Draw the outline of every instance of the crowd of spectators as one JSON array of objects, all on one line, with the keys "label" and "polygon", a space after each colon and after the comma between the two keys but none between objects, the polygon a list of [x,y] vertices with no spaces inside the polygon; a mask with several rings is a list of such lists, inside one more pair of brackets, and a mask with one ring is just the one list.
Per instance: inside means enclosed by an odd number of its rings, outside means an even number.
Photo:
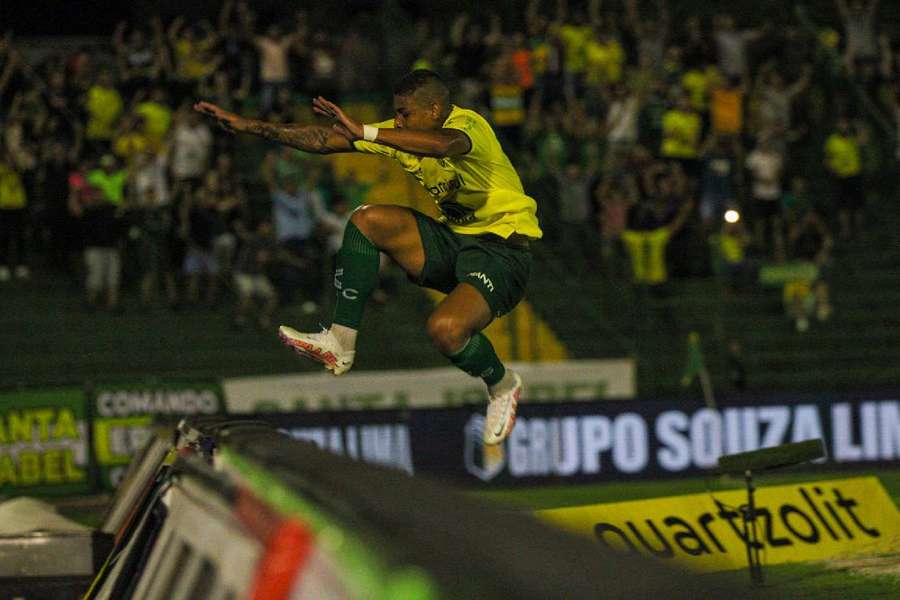
[{"label": "crowd of spectators", "polygon": [[[200,118],[190,107],[200,97],[235,111],[282,123],[310,119],[303,98],[320,94],[340,101],[360,92],[384,92],[384,64],[435,69],[451,83],[457,103],[487,114],[539,205],[548,244],[580,264],[664,295],[670,272],[688,276],[722,272],[729,291],[738,292],[752,281],[754,264],[813,261],[819,273],[810,285],[821,320],[831,315],[826,280],[832,247],[864,235],[864,147],[875,122],[900,122],[897,86],[900,63],[887,32],[878,32],[877,0],[835,0],[842,27],[818,30],[794,16],[776,25],[747,29],[729,13],[673,19],[666,0],[572,3],[529,0],[512,23],[493,15],[483,21],[462,13],[450,22],[414,21],[413,35],[388,45],[363,23],[348,23],[341,31],[313,26],[303,10],[263,20],[246,0],[226,0],[219,13],[198,21],[152,19],[147,23],[120,23],[106,43],[72,50],[27,53],[10,31],[0,41],[0,283],[29,277],[39,254],[83,284],[88,307],[121,310],[121,287],[133,284],[145,309],[156,305],[159,286],[169,307],[222,303],[223,287],[237,298],[235,325],[245,326],[253,315],[265,327],[277,305],[295,303],[311,314],[323,297],[329,264],[350,210],[366,197],[351,181],[337,181],[327,161],[309,160],[288,149],[271,150],[256,173],[236,163],[236,141]],[[829,193],[812,194],[812,173],[825,173]],[[263,190],[263,211],[247,186]]]}]

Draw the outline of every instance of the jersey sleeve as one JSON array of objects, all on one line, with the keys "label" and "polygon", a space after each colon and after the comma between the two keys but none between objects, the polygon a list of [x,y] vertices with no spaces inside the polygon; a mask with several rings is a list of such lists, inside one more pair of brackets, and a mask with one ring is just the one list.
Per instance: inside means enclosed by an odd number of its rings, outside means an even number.
[{"label": "jersey sleeve", "polygon": [[[354,150],[363,153],[376,154],[386,156],[394,159],[398,151],[394,148],[375,142],[371,142],[363,140],[357,140],[353,142]],[[377,123],[368,124],[377,128],[394,128],[393,120],[387,120]]]},{"label": "jersey sleeve", "polygon": [[486,122],[462,111],[460,114],[453,115],[442,125],[446,129],[453,129],[461,131],[469,138],[471,145],[470,149],[465,156],[474,158],[485,157],[488,155],[490,147],[489,142],[492,136],[492,132]]}]

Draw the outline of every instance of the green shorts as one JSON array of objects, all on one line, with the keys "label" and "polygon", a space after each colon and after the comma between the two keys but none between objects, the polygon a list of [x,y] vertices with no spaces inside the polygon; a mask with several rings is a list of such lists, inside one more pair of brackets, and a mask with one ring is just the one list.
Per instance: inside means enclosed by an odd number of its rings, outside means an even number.
[{"label": "green shorts", "polygon": [[425,264],[417,284],[446,293],[450,292],[460,283],[468,283],[474,286],[486,300],[494,317],[498,317],[511,311],[524,296],[531,269],[532,257],[527,246],[513,244],[496,235],[463,235],[455,233],[448,227],[423,214],[414,211],[424,248]]}]

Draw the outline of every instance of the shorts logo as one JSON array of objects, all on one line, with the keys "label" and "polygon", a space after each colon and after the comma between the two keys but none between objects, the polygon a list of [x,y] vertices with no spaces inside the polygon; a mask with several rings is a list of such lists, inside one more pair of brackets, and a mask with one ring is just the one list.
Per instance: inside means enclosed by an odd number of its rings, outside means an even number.
[{"label": "shorts logo", "polygon": [[481,272],[471,272],[466,275],[472,277],[474,277],[479,280],[482,281],[487,288],[490,292],[494,292],[494,285],[490,278]]},{"label": "shorts logo", "polygon": [[334,279],[334,287],[341,292],[341,294],[345,299],[352,300],[358,299],[359,295],[358,290],[351,288],[344,289],[340,279],[343,275],[344,271],[343,267],[335,270]]}]

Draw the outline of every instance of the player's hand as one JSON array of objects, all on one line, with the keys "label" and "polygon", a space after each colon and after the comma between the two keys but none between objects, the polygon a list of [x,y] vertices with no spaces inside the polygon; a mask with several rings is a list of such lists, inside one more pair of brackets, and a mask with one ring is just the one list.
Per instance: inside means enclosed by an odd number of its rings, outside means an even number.
[{"label": "player's hand", "polygon": [[339,134],[346,138],[351,142],[362,139],[364,133],[363,124],[356,121],[347,116],[341,108],[335,104],[320,96],[313,99],[313,109],[315,113],[330,118],[334,120],[333,129]]},{"label": "player's hand", "polygon": [[193,109],[198,112],[207,116],[214,118],[222,129],[232,133],[243,131],[247,120],[240,116],[222,109],[216,105],[202,101],[194,104]]}]

